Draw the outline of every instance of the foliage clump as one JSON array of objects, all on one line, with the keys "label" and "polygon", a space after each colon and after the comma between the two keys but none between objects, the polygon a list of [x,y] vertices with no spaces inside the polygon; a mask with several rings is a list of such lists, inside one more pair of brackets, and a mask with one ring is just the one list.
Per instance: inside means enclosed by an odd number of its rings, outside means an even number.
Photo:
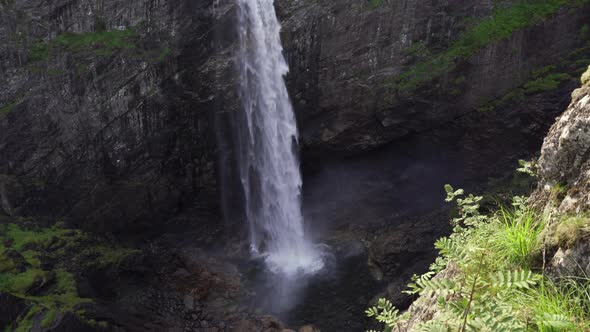
[{"label": "foliage clump", "polygon": [[[480,211],[481,196],[466,195],[464,191],[446,185],[447,201],[458,203],[459,215],[453,219],[454,229],[452,235],[438,240],[435,245],[440,254],[428,273],[415,277],[407,293],[435,299],[438,309],[435,318],[412,327],[414,331],[575,331],[584,331],[590,329],[590,279],[569,277],[552,281],[539,272],[539,261],[542,251],[542,231],[545,226],[544,219],[528,206],[524,197],[515,197],[510,207],[501,208],[495,212],[484,214]],[[369,309],[366,313],[385,325],[385,331],[401,330],[410,319],[410,312],[401,314],[385,300],[381,300],[376,307]],[[573,218],[557,232],[570,233],[570,225],[575,225],[576,230],[585,230],[586,223]],[[524,162],[521,167],[530,170]]]}]

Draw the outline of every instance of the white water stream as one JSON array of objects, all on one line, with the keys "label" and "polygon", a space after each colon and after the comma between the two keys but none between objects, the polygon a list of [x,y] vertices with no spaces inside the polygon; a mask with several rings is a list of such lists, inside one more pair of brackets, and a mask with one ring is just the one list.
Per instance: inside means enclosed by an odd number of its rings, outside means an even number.
[{"label": "white water stream", "polygon": [[238,58],[240,77],[240,95],[244,113],[238,126],[239,134],[238,158],[240,179],[245,193],[246,215],[249,224],[251,247],[254,253],[263,256],[269,269],[274,272],[289,275],[300,273],[313,273],[321,269],[324,265],[319,248],[311,242],[305,233],[301,205],[301,193],[302,181],[299,166],[297,142],[298,133],[293,110],[283,77],[288,73],[288,66],[283,55],[280,37],[280,26],[272,0],[236,0],[238,4],[240,52]]}]

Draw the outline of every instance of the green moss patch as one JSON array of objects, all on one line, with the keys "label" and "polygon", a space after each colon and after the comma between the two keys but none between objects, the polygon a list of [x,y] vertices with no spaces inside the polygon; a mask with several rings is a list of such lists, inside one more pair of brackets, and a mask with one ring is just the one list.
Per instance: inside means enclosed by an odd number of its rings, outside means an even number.
[{"label": "green moss patch", "polygon": [[570,248],[583,238],[590,235],[590,218],[583,215],[577,216],[566,216],[547,226],[540,237],[540,241],[546,246],[550,248],[555,248],[559,247],[566,248]]},{"label": "green moss patch", "polygon": [[1,107],[0,108],[0,120],[1,120],[7,117],[9,113],[11,113],[14,109],[22,100],[17,100]]},{"label": "green moss patch", "polygon": [[122,31],[118,30],[81,33],[66,32],[49,41],[39,41],[32,46],[29,56],[29,62],[35,62],[45,60],[51,55],[60,51],[65,51],[75,53],[88,53],[100,56],[109,56],[120,50],[132,50],[138,48],[137,41],[138,36],[134,29],[130,28]]},{"label": "green moss patch", "polygon": [[371,10],[375,9],[379,7],[383,4],[383,0],[370,0],[368,6],[369,9]]},{"label": "green moss patch", "polygon": [[136,31],[132,29],[120,30],[80,33],[74,33],[68,32],[61,34],[54,39],[53,43],[66,49],[74,51],[93,50],[99,54],[112,54],[115,50],[126,49],[133,49],[137,47],[135,40],[137,36]]},{"label": "green moss patch", "polygon": [[32,317],[38,314],[42,315],[42,326],[47,327],[51,325],[59,313],[72,312],[83,316],[84,313],[78,310],[80,305],[92,301],[78,296],[76,275],[107,268],[115,268],[131,255],[139,251],[116,246],[96,238],[89,234],[78,230],[66,228],[58,224],[50,227],[42,227],[27,219],[19,219],[0,225],[0,291],[25,299],[30,303],[30,308],[17,323],[17,330],[28,331],[32,325]]},{"label": "green moss patch", "polygon": [[570,248],[585,236],[589,234],[590,228],[590,218],[577,216],[578,217],[569,217],[565,218],[558,224],[556,229],[555,236],[557,243],[560,247]]},{"label": "green moss patch", "polygon": [[590,3],[590,0],[540,0],[534,1],[524,0],[508,7],[497,7],[491,16],[483,20],[462,34],[458,38],[448,49],[428,60],[417,64],[397,77],[394,83],[400,93],[408,93],[454,69],[458,60],[468,58],[491,43],[497,41],[508,38],[516,32],[525,28],[536,24],[553,15],[566,6],[575,7]]},{"label": "green moss patch", "polygon": [[[89,68],[93,67],[91,64],[99,60],[117,55],[130,59],[159,63],[165,61],[172,52],[172,48],[164,45],[146,48],[138,31],[141,27],[130,27],[124,30],[106,30],[100,29],[96,31],[80,33],[66,32],[60,34],[50,40],[40,40],[34,43],[30,48],[27,67],[32,73],[43,74],[54,76],[62,75],[72,72],[79,76],[87,74]],[[60,55],[67,55],[72,57],[73,63],[72,67],[53,67],[56,65],[50,60]]]}]

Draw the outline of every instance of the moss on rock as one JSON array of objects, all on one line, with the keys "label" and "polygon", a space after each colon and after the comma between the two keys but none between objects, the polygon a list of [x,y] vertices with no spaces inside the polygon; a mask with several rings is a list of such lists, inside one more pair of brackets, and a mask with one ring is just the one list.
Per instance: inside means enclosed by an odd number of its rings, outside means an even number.
[{"label": "moss on rock", "polygon": [[555,239],[560,248],[570,248],[574,245],[583,237],[588,234],[588,232],[590,229],[590,219],[586,217],[574,216],[576,217],[571,217],[565,218],[560,222],[557,225],[555,233]]},{"label": "moss on rock", "polygon": [[590,66],[589,66],[586,72],[582,75],[581,80],[582,85],[585,85],[590,83]]}]

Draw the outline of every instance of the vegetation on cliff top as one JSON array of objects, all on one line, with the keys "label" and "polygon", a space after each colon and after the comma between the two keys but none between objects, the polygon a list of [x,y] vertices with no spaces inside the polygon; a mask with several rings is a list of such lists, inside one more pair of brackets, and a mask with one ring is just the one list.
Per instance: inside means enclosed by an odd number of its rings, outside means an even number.
[{"label": "vegetation on cliff top", "polygon": [[468,58],[492,42],[507,38],[519,30],[536,24],[553,15],[565,6],[575,7],[590,3],[590,0],[523,0],[511,6],[496,8],[490,17],[486,18],[460,35],[457,39],[448,49],[428,60],[417,64],[401,74],[394,81],[396,89],[403,94],[411,93],[424,84],[433,80],[454,69],[458,60]]},{"label": "vegetation on cliff top", "polygon": [[77,289],[76,274],[116,266],[136,251],[112,246],[92,239],[90,235],[78,230],[69,229],[59,226],[41,227],[29,220],[21,219],[11,222],[0,224],[0,292],[8,293],[26,300],[29,306],[13,327],[17,331],[28,331],[32,325],[32,317],[42,317],[41,325],[50,326],[58,313],[71,312],[83,316],[80,306],[92,300],[79,297]]}]

